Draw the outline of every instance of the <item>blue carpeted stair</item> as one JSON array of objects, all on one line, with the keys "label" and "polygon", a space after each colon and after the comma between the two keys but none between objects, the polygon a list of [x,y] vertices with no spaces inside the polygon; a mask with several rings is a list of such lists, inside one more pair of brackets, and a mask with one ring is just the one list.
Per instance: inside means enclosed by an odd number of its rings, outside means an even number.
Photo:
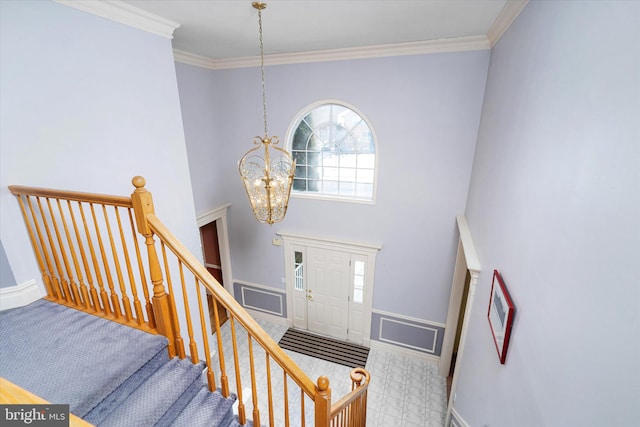
[{"label": "blue carpeted stair", "polygon": [[68,403],[72,413],[99,427],[137,427],[152,426],[161,427],[180,426],[235,427],[239,425],[231,410],[237,396],[224,397],[219,391],[209,392],[203,380],[204,363],[193,365],[188,359],[168,358],[166,350],[167,340],[161,336],[153,335],[44,300],[39,300],[25,307],[0,312],[0,376],[5,378],[53,403]]}]

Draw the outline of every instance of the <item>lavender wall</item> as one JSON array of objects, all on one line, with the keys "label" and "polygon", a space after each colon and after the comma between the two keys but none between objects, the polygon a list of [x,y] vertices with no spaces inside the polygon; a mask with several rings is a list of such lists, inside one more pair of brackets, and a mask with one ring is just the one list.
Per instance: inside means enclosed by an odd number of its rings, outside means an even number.
[{"label": "lavender wall", "polygon": [[224,126],[224,106],[216,103],[218,88],[212,71],[204,68],[194,67],[176,63],[177,75],[179,79],[179,91],[184,127],[185,137],[188,142],[187,147],[195,206],[197,213],[202,214],[218,206],[225,200],[222,191],[225,187],[225,172],[229,167],[233,167],[233,162],[229,165],[225,164],[222,159],[227,145],[235,145],[230,142],[226,144],[221,143],[218,139],[219,130]]},{"label": "lavender wall", "polygon": [[154,197],[157,214],[188,248],[198,255],[200,251],[172,51],[170,40],[119,24],[49,1],[0,1],[0,207],[1,239],[17,284],[40,278],[17,202],[7,189],[8,184],[20,184],[124,195],[132,193],[131,177],[143,174]]},{"label": "lavender wall", "polygon": [[[493,49],[466,214],[482,266],[466,349],[462,360],[455,409],[470,426],[640,426],[640,369],[640,174],[640,2],[612,1],[549,2],[532,1]],[[486,317],[492,271],[499,268],[518,310],[505,366],[499,364]]]},{"label": "lavender wall", "polygon": [[[279,230],[315,236],[382,244],[377,266],[373,308],[437,322],[445,322],[457,240],[455,216],[464,211],[489,57],[488,51],[467,52],[266,67],[269,131],[283,139],[292,120],[304,107],[319,100],[338,99],[353,105],[365,114],[374,126],[379,142],[379,167],[377,205],[367,205],[293,198],[285,221],[270,227],[258,223],[253,217],[237,172],[237,162],[252,145],[253,136],[262,134],[262,109],[259,68],[208,71],[182,64],[176,64],[197,209],[201,213],[230,201],[230,240],[234,279],[284,289],[284,262],[282,248],[271,246],[271,240]],[[188,118],[194,111],[198,118]],[[202,100],[209,96],[209,105]]]}]

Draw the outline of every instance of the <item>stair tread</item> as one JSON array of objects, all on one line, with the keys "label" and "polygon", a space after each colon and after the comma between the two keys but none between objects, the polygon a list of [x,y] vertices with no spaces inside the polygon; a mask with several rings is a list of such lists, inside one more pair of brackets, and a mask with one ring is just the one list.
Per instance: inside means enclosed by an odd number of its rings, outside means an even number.
[{"label": "stair tread", "polygon": [[97,425],[121,404],[143,383],[155,372],[165,364],[169,362],[166,349],[163,349],[159,352],[134,374],[126,380],[115,390],[97,405],[83,418],[92,424]]},{"label": "stair tread", "polygon": [[236,400],[236,396],[232,394],[227,398],[223,397],[219,390],[211,392],[204,385],[197,394],[185,408],[172,425],[173,427],[226,426],[233,421],[232,407]]},{"label": "stair tread", "polygon": [[51,402],[63,402],[69,404],[71,412],[83,418],[93,408],[166,346],[166,337],[151,334],[45,300],[39,300],[26,306],[0,312],[0,343],[0,375]]},{"label": "stair tread", "polygon": [[192,365],[190,361],[174,358],[164,365],[153,374],[130,395],[128,399],[106,417],[98,426],[103,427],[128,427],[133,426],[142,427],[155,425],[189,387],[195,381],[200,379],[204,366],[203,364]]}]

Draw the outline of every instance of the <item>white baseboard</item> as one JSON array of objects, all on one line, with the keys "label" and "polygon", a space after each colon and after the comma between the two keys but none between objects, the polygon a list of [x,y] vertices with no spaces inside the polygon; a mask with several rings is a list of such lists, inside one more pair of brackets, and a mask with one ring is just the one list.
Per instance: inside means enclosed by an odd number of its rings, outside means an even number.
[{"label": "white baseboard", "polygon": [[395,345],[386,343],[371,339],[369,348],[379,349],[399,354],[405,355],[429,362],[438,364],[440,360],[440,357],[409,349]]},{"label": "white baseboard", "polygon": [[243,308],[255,319],[262,319],[270,322],[276,324],[283,325],[288,327],[292,327],[292,322],[287,319],[280,316],[273,315],[263,312],[255,310],[250,309],[246,307]]},{"label": "white baseboard", "polygon": [[27,305],[43,297],[44,296],[39,288],[35,279],[32,279],[22,284],[5,288],[0,288],[0,311],[6,310]]}]

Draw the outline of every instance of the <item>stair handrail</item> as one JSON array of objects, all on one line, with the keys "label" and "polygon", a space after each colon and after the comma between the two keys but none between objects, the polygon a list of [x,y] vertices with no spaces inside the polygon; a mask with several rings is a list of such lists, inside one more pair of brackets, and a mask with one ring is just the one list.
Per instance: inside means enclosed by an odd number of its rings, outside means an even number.
[{"label": "stair handrail", "polygon": [[[130,197],[16,185],[9,186],[10,192],[18,197],[21,208],[48,294],[47,299],[63,304],[153,333],[159,333],[167,337],[169,356],[185,357],[170,278],[165,289],[162,266],[156,250],[154,237],[159,237],[165,262],[164,271],[168,274],[166,262],[165,245],[196,278],[196,288],[199,282],[230,314],[246,331],[249,336],[262,347],[267,354],[286,374],[314,404],[314,425],[319,427],[348,425],[354,427],[364,426],[366,410],[366,398],[370,377],[366,370],[358,368],[351,372],[352,391],[332,405],[329,379],[325,376],[319,377],[315,383],[267,333],[233,296],[227,292],[205,267],[171,232],[155,214],[151,192],[146,191],[144,178],[137,176],[132,181],[135,189]],[[147,295],[145,279],[141,277],[147,301],[147,322],[143,318],[141,306],[137,304],[134,318],[129,310],[125,313],[120,313],[120,302],[114,300],[112,306],[119,310],[109,311],[109,298],[115,298],[113,284],[109,282],[111,297],[107,295],[100,282],[99,296],[89,278],[88,289],[83,288],[82,278],[79,270],[80,287],[74,281],[73,273],[66,271],[69,282],[65,281],[65,271],[74,269],[62,249],[60,258],[53,247],[58,244],[64,246],[65,234],[76,269],[80,268],[71,240],[73,236],[63,218],[54,220],[51,199],[58,208],[58,212],[62,215],[61,201],[90,204],[92,214],[94,205],[102,205],[106,219],[105,206],[113,206],[117,215],[119,207],[128,209],[132,230],[134,225],[133,212],[137,232],[144,237],[147,248],[149,275],[154,292]],[[43,214],[40,197],[44,200],[53,230],[48,229],[47,220],[43,218],[43,223],[46,230],[42,235],[36,220],[39,211]],[[76,239],[80,239],[70,203],[68,207]],[[142,273],[142,268],[137,239],[134,239],[138,263]],[[39,245],[50,245],[52,254],[48,254],[45,248],[38,249]],[[127,295],[123,294],[123,307],[128,305]],[[127,269],[132,268],[125,250]],[[118,281],[123,281],[117,264]],[[83,215],[81,225],[88,226]],[[259,414],[254,413],[254,421],[259,420]],[[34,198],[36,214],[30,198]],[[100,241],[100,252],[105,251]],[[91,258],[96,257],[91,247]],[[118,223],[120,233],[123,240],[122,229]],[[63,226],[58,229],[57,220]],[[111,229],[107,234],[111,239]],[[82,261],[86,263],[83,252]]]},{"label": "stair handrail", "polygon": [[[180,261],[213,296],[227,310],[231,313],[231,317],[240,323],[251,337],[256,340],[265,351],[314,403],[314,411],[315,425],[319,427],[329,425],[331,406],[331,391],[328,377],[320,376],[315,384],[281,347],[269,336],[255,320],[220,284],[206,269],[200,260],[195,257],[173,234],[161,221],[155,214],[151,193],[144,187],[145,181],[143,177],[137,176],[132,179],[132,183],[136,188],[131,196],[139,232],[146,237],[149,252],[150,270],[152,283],[162,283],[162,275],[159,269],[159,263],[155,254],[154,236],[158,237],[164,245],[168,247]],[[175,324],[167,329],[175,330],[179,328],[176,317],[171,315],[172,310],[170,305],[165,311],[164,317],[168,319],[172,318]],[[254,423],[259,418],[259,414],[254,413]],[[171,342],[174,337],[164,334]]]},{"label": "stair handrail", "polygon": [[45,197],[89,203],[105,204],[106,205],[132,208],[132,202],[131,197],[93,193],[37,187],[33,187],[21,185],[9,185],[8,188],[13,195],[27,195],[37,197]]},{"label": "stair handrail", "polygon": [[356,368],[351,371],[350,376],[352,383],[352,391],[344,396],[340,399],[332,404],[330,418],[332,427],[333,426],[365,427],[366,421],[366,401],[370,379],[370,374],[365,368]]},{"label": "stair handrail", "polygon": [[312,398],[316,393],[316,385],[297,365],[283,349],[279,346],[229,293],[220,289],[224,289],[206,269],[202,264],[170,231],[154,214],[147,214],[146,218],[153,232],[162,239],[164,243],[179,255],[184,264],[216,298],[251,334],[282,368],[288,370],[292,379]]}]

